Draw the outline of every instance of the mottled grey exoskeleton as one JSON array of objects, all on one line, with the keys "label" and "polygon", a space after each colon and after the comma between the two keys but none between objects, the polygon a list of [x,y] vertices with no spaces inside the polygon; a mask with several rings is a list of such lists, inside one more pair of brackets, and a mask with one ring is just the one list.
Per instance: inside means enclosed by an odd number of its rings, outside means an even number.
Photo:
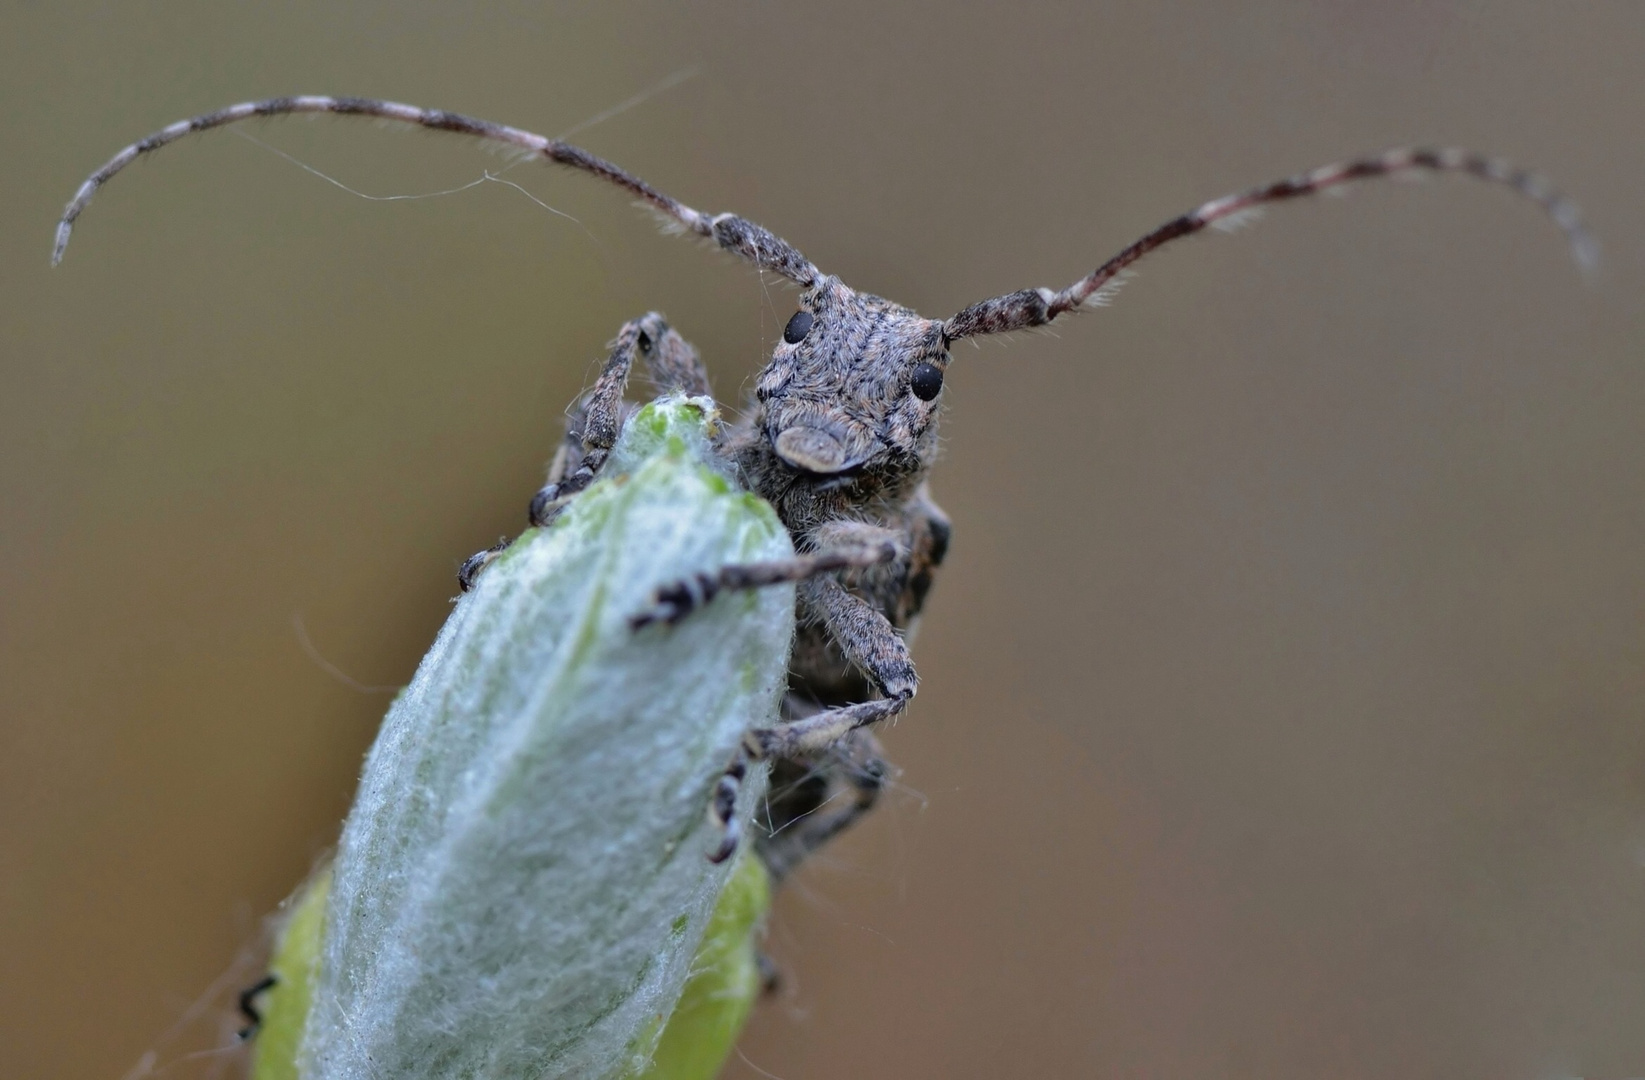
[{"label": "mottled grey exoskeleton", "polygon": [[[617,167],[565,142],[443,111],[373,100],[310,96],[246,103],[173,124],[120,152],[85,182],[61,218],[53,261],[61,258],[73,223],[101,185],[131,161],[184,135],[257,116],[324,112],[389,119],[496,141],[596,176],[638,196],[673,228],[699,236],[800,286],[799,305],[755,384],[755,401],[739,424],[724,430],[716,448],[731,475],[775,506],[800,555],[786,562],[717,567],[657,590],[654,609],[634,615],[634,628],[678,622],[721,591],[797,581],[798,631],[783,722],[751,731],[715,789],[710,812],[724,834],[711,859],[725,860],[738,846],[737,794],[751,758],[773,763],[773,792],[757,848],[778,879],[871,806],[887,771],[869,727],[903,711],[918,686],[906,641],[949,544],[950,522],[928,495],[927,474],[935,455],[942,385],[954,340],[1042,326],[1085,305],[1100,304],[1122,270],[1155,248],[1270,203],[1333,188],[1357,179],[1420,171],[1461,172],[1506,185],[1541,205],[1568,236],[1579,263],[1590,263],[1594,251],[1573,206],[1538,176],[1466,150],[1396,149],[1310,171],[1245,193],[1214,200],[1155,229],[1064,290],[1033,288],[984,300],[940,321],[852,288],[816,268],[800,252],[765,228],[732,214],[709,215],[690,208]],[[546,486],[530,504],[530,521],[542,526],[596,477],[615,441],[624,413],[623,392],[637,358],[662,389],[708,395],[709,380],[696,352],[655,313],[624,325],[596,385],[579,404]],[[465,589],[498,548],[470,558],[459,577]]]}]

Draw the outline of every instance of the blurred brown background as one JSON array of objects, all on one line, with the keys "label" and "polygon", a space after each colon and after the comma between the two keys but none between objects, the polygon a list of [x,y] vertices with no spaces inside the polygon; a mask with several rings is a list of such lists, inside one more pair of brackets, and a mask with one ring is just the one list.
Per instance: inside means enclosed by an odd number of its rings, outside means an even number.
[{"label": "blurred brown background", "polygon": [[[663,236],[621,197],[585,179],[529,165],[508,174],[581,227],[496,184],[410,203],[362,201],[229,132],[186,142],[120,177],[86,214],[62,269],[46,268],[53,218],[84,175],[122,145],[176,118],[251,97],[300,92],[387,96],[560,133],[683,68],[697,76],[577,138],[690,203],[763,221],[846,281],[941,317],[986,294],[1069,281],[1142,231],[1204,199],[1354,152],[1406,141],[1462,142],[1545,168],[1584,203],[1606,248],[1603,276],[1585,287],[1546,220],[1507,194],[1463,181],[1373,187],[1275,211],[1254,231],[1182,245],[1148,263],[1114,308],[1037,335],[957,350],[936,491],[958,531],[916,652],[926,682],[911,715],[887,735],[904,787],[781,898],[770,933],[789,988],[757,1014],[728,1077],[1615,1077],[1645,1073],[1645,385],[1641,180],[1645,157],[1645,8],[1633,3],[849,4],[41,4],[11,0],[0,33],[0,591],[0,1077],[117,1080],[256,939],[258,922],[330,843],[385,698],[345,687],[303,651],[294,615],[327,661],[368,685],[404,682],[447,611],[458,560],[518,526],[561,419],[622,319],[658,307],[710,357],[722,399],[736,401],[793,307],[792,294],[725,258]],[[387,195],[453,188],[502,163],[463,141],[346,122],[286,120],[245,131],[362,191]],[[227,995],[156,1053],[159,1066],[214,1044]],[[167,1075],[207,1075],[204,1057]]]}]

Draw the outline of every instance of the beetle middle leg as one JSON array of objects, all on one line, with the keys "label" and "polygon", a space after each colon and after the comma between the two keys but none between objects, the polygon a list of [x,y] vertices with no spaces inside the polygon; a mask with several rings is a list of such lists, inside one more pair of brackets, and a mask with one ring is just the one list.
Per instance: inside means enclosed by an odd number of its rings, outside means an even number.
[{"label": "beetle middle leg", "polygon": [[872,809],[894,769],[884,758],[877,739],[868,729],[856,729],[823,755],[804,759],[778,759],[772,763],[771,794],[766,801],[756,849],[774,883],[780,883],[798,865]]},{"label": "beetle middle leg", "polygon": [[750,729],[715,788],[709,810],[710,819],[721,831],[721,842],[708,857],[715,862],[725,861],[738,848],[741,826],[734,807],[750,762],[763,759],[808,761],[831,750],[858,730],[890,718],[903,711],[916,692],[918,679],[905,642],[883,613],[830,577],[814,577],[802,582],[797,597],[801,618],[818,620],[847,661],[866,675],[882,696],[858,703],[826,708],[810,716],[769,727]]}]

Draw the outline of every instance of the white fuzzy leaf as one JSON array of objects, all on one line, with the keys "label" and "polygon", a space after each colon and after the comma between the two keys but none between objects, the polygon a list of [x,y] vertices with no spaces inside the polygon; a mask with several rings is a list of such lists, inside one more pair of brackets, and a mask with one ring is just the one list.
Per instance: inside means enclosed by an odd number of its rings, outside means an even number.
[{"label": "white fuzzy leaf", "polygon": [[[316,1080],[614,1077],[642,1063],[680,992],[714,903],[731,869],[706,860],[716,840],[704,815],[712,787],[748,726],[774,722],[793,631],[793,588],[724,594],[676,627],[631,631],[626,620],[646,607],[656,586],[727,563],[786,557],[793,548],[771,508],[708,468],[704,429],[713,419],[708,399],[674,398],[649,405],[631,421],[603,474],[552,527],[525,535],[481,575],[477,589],[460,601],[406,691],[395,702],[371,751],[336,860],[322,963],[302,1052],[303,1076]],[[740,804],[752,807],[764,783],[752,776]]]}]

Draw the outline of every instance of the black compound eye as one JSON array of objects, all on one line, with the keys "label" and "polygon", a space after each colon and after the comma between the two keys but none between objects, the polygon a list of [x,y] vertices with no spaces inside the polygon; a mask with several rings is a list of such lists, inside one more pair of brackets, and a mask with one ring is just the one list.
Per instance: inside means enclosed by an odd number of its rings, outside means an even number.
[{"label": "black compound eye", "polygon": [[814,318],[810,312],[799,310],[790,319],[783,330],[783,340],[789,344],[797,344],[805,338],[813,326]]},{"label": "black compound eye", "polygon": [[922,362],[913,369],[910,386],[914,395],[924,401],[931,401],[941,392],[944,376],[942,370],[931,364]]}]

